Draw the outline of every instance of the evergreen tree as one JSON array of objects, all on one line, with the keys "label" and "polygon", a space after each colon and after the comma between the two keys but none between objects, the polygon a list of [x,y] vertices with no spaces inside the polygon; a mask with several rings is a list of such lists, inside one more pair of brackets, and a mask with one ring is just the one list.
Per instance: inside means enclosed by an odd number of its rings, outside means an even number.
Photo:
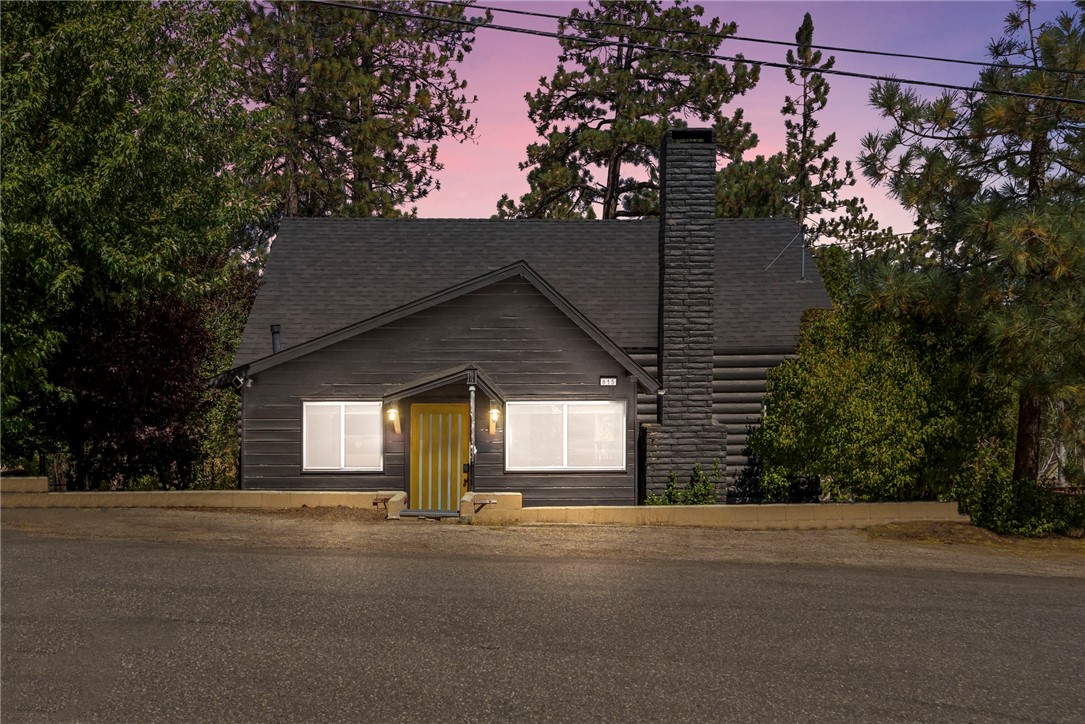
[{"label": "evergreen tree", "polygon": [[716,181],[717,193],[717,216],[724,218],[795,218],[796,209],[786,191],[791,181],[788,175],[783,152],[767,156],[759,154],[750,159],[741,159],[727,164],[718,172]]},{"label": "evergreen tree", "polygon": [[498,203],[498,217],[595,218],[597,205],[604,219],[658,213],[658,151],[665,130],[685,124],[683,118],[694,118],[715,128],[718,149],[725,158],[736,159],[757,143],[739,109],[729,117],[723,107],[755,85],[759,69],[739,61],[730,67],[702,56],[715,53],[725,38],[737,32],[735,23],[724,24],[717,18],[702,25],[703,7],[686,5],[680,0],[665,10],[661,0],[604,2],[591,1],[587,10],[574,9],[559,24],[561,53],[556,71],[549,79],[541,78],[539,91],[527,94],[528,114],[541,140],[530,145],[521,169],[528,170],[529,192],[516,201],[505,195]]},{"label": "evergreen tree", "polygon": [[[1036,483],[1039,470],[1043,400],[1072,396],[1085,378],[1085,123],[1085,105],[1065,103],[1059,97],[1085,101],[1085,3],[1051,23],[1033,25],[1033,2],[1022,2],[1006,17],[1006,36],[989,44],[994,67],[983,70],[973,92],[946,94],[928,101],[894,83],[878,83],[871,92],[872,103],[895,124],[891,131],[864,138],[863,170],[873,181],[887,183],[890,193],[916,214],[917,231],[908,242],[883,246],[879,253],[885,265],[875,301],[903,315],[954,324],[958,328],[978,330],[986,343],[980,355],[966,363],[978,364],[1016,391],[1018,410],[1013,479],[1019,487]],[[985,94],[986,90],[1022,91],[1049,97],[1041,100]]]},{"label": "evergreen tree", "polygon": [[845,161],[842,175],[839,158],[827,155],[836,142],[836,133],[831,133],[819,142],[816,132],[820,125],[817,114],[827,106],[830,86],[821,71],[832,69],[836,58],[830,57],[822,64],[822,53],[811,46],[814,27],[810,14],[806,13],[802,24],[796,34],[796,48],[787,50],[786,62],[800,69],[785,68],[786,79],[796,88],[796,96],[787,95],[781,113],[785,116],[786,142],[784,157],[784,167],[790,182],[786,192],[793,200],[797,219],[809,242],[815,241],[826,229],[829,223],[823,215],[837,211],[842,206],[838,193],[845,186],[855,183],[850,161]]},{"label": "evergreen tree", "polygon": [[[271,109],[276,120],[260,192],[277,200],[279,211],[286,216],[396,216],[404,213],[404,207],[440,187],[435,175],[443,166],[437,159],[437,143],[448,136],[462,141],[473,136],[475,125],[468,107],[474,100],[465,95],[466,81],[460,80],[454,67],[472,48],[474,33],[462,25],[302,2],[252,2],[246,4],[244,27],[235,46],[238,64],[245,70],[248,96],[253,103]],[[400,3],[387,0],[366,5],[446,18],[462,18],[468,3],[452,6],[423,2]]]},{"label": "evergreen tree", "polygon": [[829,155],[837,140],[835,132],[818,139],[819,114],[828,105],[830,86],[822,72],[835,66],[835,57],[826,58],[812,46],[814,27],[811,15],[807,12],[795,36],[795,47],[787,49],[785,76],[794,90],[786,95],[781,109],[785,130],[785,149],[771,156],[758,155],[751,160],[739,160],[721,169],[717,182],[717,214],[722,217],[747,217],[795,218],[803,230],[806,243],[813,243],[825,237],[850,245],[867,245],[866,236],[890,233],[880,231],[861,198],[841,198],[841,191],[856,183],[850,160],[841,164],[839,157]]}]

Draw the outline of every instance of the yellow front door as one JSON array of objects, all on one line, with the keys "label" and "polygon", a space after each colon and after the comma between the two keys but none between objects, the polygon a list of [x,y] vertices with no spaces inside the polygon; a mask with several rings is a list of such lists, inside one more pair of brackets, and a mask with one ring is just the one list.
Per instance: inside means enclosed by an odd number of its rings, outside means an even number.
[{"label": "yellow front door", "polygon": [[410,469],[411,481],[409,507],[420,510],[458,510],[460,498],[467,489],[467,475],[463,470],[469,459],[470,433],[470,413],[468,404],[411,404],[410,449]]}]

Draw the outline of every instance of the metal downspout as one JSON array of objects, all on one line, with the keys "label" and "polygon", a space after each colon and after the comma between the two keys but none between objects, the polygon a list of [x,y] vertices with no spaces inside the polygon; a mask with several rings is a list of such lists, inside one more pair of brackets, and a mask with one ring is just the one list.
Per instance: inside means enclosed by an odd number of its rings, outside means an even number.
[{"label": "metal downspout", "polygon": [[470,441],[468,471],[468,491],[474,491],[474,480],[476,449],[476,424],[475,420],[476,416],[476,388],[474,384],[470,384],[469,389],[470,401],[469,406],[470,428]]}]

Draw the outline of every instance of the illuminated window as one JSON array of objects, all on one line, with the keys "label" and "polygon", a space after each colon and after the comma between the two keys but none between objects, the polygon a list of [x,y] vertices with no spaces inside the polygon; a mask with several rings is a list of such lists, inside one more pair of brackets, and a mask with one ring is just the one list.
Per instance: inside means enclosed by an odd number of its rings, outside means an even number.
[{"label": "illuminated window", "polygon": [[625,471],[626,405],[624,401],[523,401],[507,403],[505,433],[506,469],[512,471],[567,470],[571,471],[594,470]]},{"label": "illuminated window", "polygon": [[380,402],[321,402],[304,402],[303,439],[303,470],[382,471],[383,429]]}]

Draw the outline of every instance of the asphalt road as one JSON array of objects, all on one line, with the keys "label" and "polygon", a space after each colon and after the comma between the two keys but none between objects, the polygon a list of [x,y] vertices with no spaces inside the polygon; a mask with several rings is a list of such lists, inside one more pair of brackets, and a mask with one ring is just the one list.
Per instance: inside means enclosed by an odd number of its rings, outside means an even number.
[{"label": "asphalt road", "polygon": [[802,565],[468,556],[439,551],[423,554],[58,539],[5,531],[2,543],[1,715],[3,721],[651,721],[1083,721],[1085,713],[1085,579]]}]

